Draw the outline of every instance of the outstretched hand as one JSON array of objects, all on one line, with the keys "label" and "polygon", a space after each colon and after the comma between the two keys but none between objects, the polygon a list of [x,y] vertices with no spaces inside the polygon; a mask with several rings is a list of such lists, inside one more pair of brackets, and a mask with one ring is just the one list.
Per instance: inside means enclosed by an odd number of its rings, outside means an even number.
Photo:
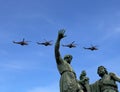
[{"label": "outstretched hand", "polygon": [[65,37],[66,37],[65,32],[65,31],[66,30],[63,29],[59,30],[58,34],[58,38],[61,39]]}]

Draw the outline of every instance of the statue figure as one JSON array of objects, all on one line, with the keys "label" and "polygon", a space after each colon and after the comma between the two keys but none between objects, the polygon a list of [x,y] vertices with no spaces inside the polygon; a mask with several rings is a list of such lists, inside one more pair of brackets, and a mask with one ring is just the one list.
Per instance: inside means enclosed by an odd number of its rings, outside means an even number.
[{"label": "statue figure", "polygon": [[118,87],[116,83],[116,81],[120,82],[120,78],[118,77],[113,73],[112,72],[108,73],[107,69],[103,66],[99,66],[97,71],[98,75],[102,78],[101,79],[97,81],[93,84],[90,85],[92,92],[118,92]]},{"label": "statue figure", "polygon": [[72,60],[72,55],[65,55],[63,60],[62,58],[59,50],[60,46],[60,43],[61,39],[65,37],[64,32],[65,34],[65,30],[63,29],[62,29],[58,32],[58,36],[55,44],[55,57],[57,65],[58,70],[61,76],[60,81],[60,92],[83,92],[78,83],[76,77],[76,75],[72,68],[70,64]]},{"label": "statue figure", "polygon": [[79,83],[81,85],[84,92],[90,92],[89,79],[86,75],[87,75],[85,70],[83,70],[80,75],[79,80],[80,78]]},{"label": "statue figure", "polygon": [[103,66],[99,66],[98,69],[97,74],[98,72],[98,75],[102,78],[99,80],[99,84],[101,92],[118,92],[118,88],[116,82],[116,81],[120,82],[120,78],[118,77],[113,73],[108,73],[107,69]]}]

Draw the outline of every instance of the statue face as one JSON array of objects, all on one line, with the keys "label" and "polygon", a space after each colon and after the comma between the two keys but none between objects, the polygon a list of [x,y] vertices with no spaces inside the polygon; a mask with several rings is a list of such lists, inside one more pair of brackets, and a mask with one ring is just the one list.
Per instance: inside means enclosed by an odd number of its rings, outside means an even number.
[{"label": "statue face", "polygon": [[73,60],[69,57],[65,60],[69,63],[71,63],[71,60]]},{"label": "statue face", "polygon": [[72,60],[72,57],[70,55],[66,55],[68,56],[65,56],[64,61],[65,59],[67,63],[68,62],[70,64]]},{"label": "statue face", "polygon": [[101,76],[105,74],[106,72],[105,73],[105,68],[103,67],[99,67],[98,70],[98,74]]},{"label": "statue face", "polygon": [[86,76],[86,72],[84,71],[82,71],[82,75],[85,76]]}]

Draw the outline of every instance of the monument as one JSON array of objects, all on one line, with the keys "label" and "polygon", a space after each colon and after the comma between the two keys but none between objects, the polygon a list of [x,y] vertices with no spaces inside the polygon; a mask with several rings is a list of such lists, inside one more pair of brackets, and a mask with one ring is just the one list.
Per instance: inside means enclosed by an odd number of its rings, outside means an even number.
[{"label": "monument", "polygon": [[99,66],[97,72],[98,74],[101,78],[94,83],[93,84],[89,84],[89,79],[90,78],[86,77],[86,72],[85,70],[81,72],[80,78],[81,79],[77,80],[76,74],[70,64],[71,64],[72,60],[72,55],[68,54],[64,56],[64,58],[61,57],[61,54],[59,50],[60,48],[60,42],[65,36],[66,38],[65,34],[65,30],[63,29],[62,29],[58,31],[58,34],[57,39],[55,45],[55,57],[58,70],[61,76],[60,77],[60,92],[118,92],[118,88],[116,83],[117,82],[115,81],[120,82],[120,78],[118,77],[113,73],[108,73],[107,69],[103,66]]}]

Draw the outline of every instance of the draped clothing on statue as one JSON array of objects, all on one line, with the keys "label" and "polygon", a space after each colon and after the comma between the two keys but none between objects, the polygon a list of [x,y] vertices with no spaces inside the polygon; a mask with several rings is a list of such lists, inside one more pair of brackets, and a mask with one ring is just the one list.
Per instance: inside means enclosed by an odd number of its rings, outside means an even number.
[{"label": "draped clothing on statue", "polygon": [[71,67],[70,64],[66,63],[68,62],[63,61],[62,63],[57,65],[57,67],[59,71],[60,75],[61,73],[60,84],[60,92],[77,92],[78,88],[78,83],[77,82],[75,73]]}]

